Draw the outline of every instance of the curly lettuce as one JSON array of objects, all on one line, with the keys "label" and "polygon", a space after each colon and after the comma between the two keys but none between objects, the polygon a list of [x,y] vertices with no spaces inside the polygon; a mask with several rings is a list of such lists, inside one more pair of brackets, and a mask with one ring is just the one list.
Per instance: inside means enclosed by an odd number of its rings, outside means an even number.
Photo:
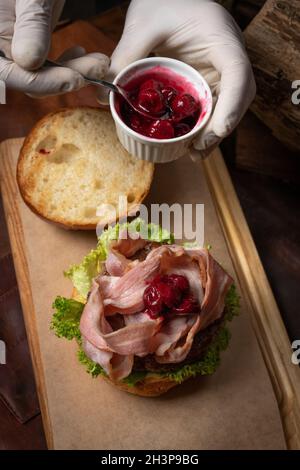
[{"label": "curly lettuce", "polygon": [[98,244],[97,248],[90,251],[83,259],[81,263],[76,265],[72,265],[68,270],[64,272],[64,275],[69,278],[72,282],[78,293],[84,298],[86,298],[91,286],[92,279],[101,271],[102,262],[106,259],[106,255],[104,251],[102,246]]},{"label": "curly lettuce", "polygon": [[75,339],[80,340],[81,338],[79,327],[80,320],[84,306],[84,303],[78,302],[77,300],[64,298],[65,297],[58,296],[55,300],[52,305],[54,311],[51,322],[50,327],[55,332],[56,336],[65,338],[69,340]]}]

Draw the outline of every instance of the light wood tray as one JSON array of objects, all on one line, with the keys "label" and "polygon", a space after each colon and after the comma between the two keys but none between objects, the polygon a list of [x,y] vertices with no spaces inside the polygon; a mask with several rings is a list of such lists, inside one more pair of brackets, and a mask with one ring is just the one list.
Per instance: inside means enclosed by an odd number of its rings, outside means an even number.
[{"label": "light wood tray", "polygon": [[[291,346],[279,312],[219,149],[204,163],[196,166],[183,159],[170,165],[157,168],[152,192],[157,194],[158,201],[162,202],[161,186],[171,193],[183,176],[193,184],[182,198],[182,202],[189,202],[192,198],[205,203],[206,237],[212,244],[214,254],[235,277],[240,286],[243,300],[243,315],[232,324],[233,336],[229,351],[225,353],[220,370],[212,378],[201,378],[201,394],[196,386],[197,380],[185,384],[162,400],[140,399],[115,390],[101,380],[93,381],[76,362],[74,347],[64,341],[58,340],[49,332],[49,316],[51,301],[56,294],[68,295],[72,287],[60,274],[69,263],[78,261],[95,243],[95,234],[66,232],[40,220],[27,209],[20,198],[15,178],[15,167],[22,139],[12,139],[1,144],[1,185],[7,222],[38,390],[44,425],[49,448],[119,448],[121,442],[129,448],[143,448],[145,443],[136,444],[136,437],[120,436],[122,424],[116,420],[112,424],[112,435],[94,441],[89,432],[89,427],[105,425],[106,414],[97,416],[98,410],[89,413],[90,403],[98,404],[100,400],[106,401],[106,406],[115,407],[110,412],[122,416],[124,406],[130,410],[131,416],[143,417],[144,428],[138,432],[152,432],[156,425],[153,416],[158,408],[163,421],[165,412],[169,417],[189,406],[201,411],[212,410],[202,417],[207,430],[202,436],[199,419],[196,415],[194,435],[185,445],[185,435],[180,431],[180,444],[177,436],[159,425],[160,441],[155,447],[193,448],[231,448],[236,443],[236,448],[283,448],[280,425],[277,416],[276,406],[262,361],[248,322],[250,317],[276,397],[287,447],[293,449],[300,449],[300,405],[299,400],[300,380],[299,369],[291,363]],[[226,409],[219,409],[222,400],[226,401],[226,393],[230,393]],[[170,422],[177,432],[178,421]],[[94,422],[92,414],[103,420]],[[64,376],[60,375],[62,365],[66,371]],[[245,342],[250,351],[243,350]],[[242,360],[249,361],[240,368]],[[225,382],[228,374],[232,380]],[[247,434],[243,429],[247,422]],[[193,429],[193,418],[189,425]],[[185,419],[186,413],[178,418]],[[193,189],[199,183],[201,188]],[[55,256],[59,247],[59,256]],[[208,428],[213,436],[209,436]]]}]

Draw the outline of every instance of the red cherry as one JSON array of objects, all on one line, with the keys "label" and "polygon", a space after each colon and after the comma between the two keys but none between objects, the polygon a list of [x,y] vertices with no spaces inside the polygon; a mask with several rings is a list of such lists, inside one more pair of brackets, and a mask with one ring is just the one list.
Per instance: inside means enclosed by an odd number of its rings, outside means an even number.
[{"label": "red cherry", "polygon": [[161,282],[157,284],[156,289],[159,291],[165,305],[169,308],[173,307],[179,303],[181,299],[181,295],[180,291],[170,284],[164,283],[165,282]]},{"label": "red cherry", "polygon": [[184,123],[178,123],[174,126],[175,136],[178,137],[187,134],[191,129],[188,124]]},{"label": "red cherry", "polygon": [[174,274],[172,274],[168,276],[168,280],[167,282],[172,284],[174,287],[176,289],[182,292],[183,293],[187,292],[189,289],[189,283],[186,277],[182,275]]},{"label": "red cherry", "polygon": [[167,278],[167,276],[162,276],[159,274],[155,276],[151,281],[147,281],[149,284],[157,286],[160,282],[165,282],[165,281]]},{"label": "red cherry", "polygon": [[161,316],[160,313],[157,314],[153,312],[150,308],[146,308],[144,311],[144,313],[148,314],[151,317],[149,318],[156,319],[160,316]]},{"label": "red cherry", "polygon": [[153,122],[153,123],[150,127],[147,134],[150,137],[160,139],[170,139],[174,137],[174,130],[172,124],[167,120],[157,120]]},{"label": "red cherry", "polygon": [[162,83],[154,79],[148,79],[140,85],[140,90],[146,89],[150,89],[161,90]]},{"label": "red cherry", "polygon": [[199,305],[197,301],[193,298],[192,294],[187,294],[178,306],[173,307],[173,312],[180,314],[194,313],[199,312]]},{"label": "red cherry", "polygon": [[143,298],[146,309],[150,310],[152,315],[156,316],[160,316],[159,315],[163,308],[163,301],[161,293],[156,287],[156,286],[150,284],[145,290],[143,296]]},{"label": "red cherry", "polygon": [[160,91],[152,88],[148,89],[144,89],[140,90],[138,97],[138,106],[147,112],[151,114],[161,114],[165,111],[165,106],[163,97]]},{"label": "red cherry", "polygon": [[150,281],[144,292],[143,298],[145,306],[145,312],[152,318],[157,318],[162,315],[167,316],[173,314],[186,314],[199,312],[200,308],[198,303],[191,294],[188,280],[185,276],[177,274],[173,274],[169,275],[158,275]]},{"label": "red cherry", "polygon": [[171,109],[174,114],[175,118],[179,120],[187,117],[192,115],[198,110],[199,106],[191,94],[181,94],[177,95],[171,100],[170,105]]},{"label": "red cherry", "polygon": [[176,90],[172,87],[168,86],[164,86],[161,90],[161,92],[164,98],[167,102],[169,102],[178,94],[177,90]]}]

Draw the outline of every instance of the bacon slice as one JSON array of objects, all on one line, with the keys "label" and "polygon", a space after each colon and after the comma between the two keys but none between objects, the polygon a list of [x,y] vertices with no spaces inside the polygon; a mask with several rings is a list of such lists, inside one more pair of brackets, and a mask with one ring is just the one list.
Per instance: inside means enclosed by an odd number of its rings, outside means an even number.
[{"label": "bacon slice", "polygon": [[[81,317],[80,328],[83,339],[83,348],[90,358],[101,365],[108,375],[115,380],[120,380],[128,375],[132,370],[134,355],[142,357],[153,352],[158,363],[178,363],[184,360],[189,352],[196,334],[218,319],[223,313],[226,294],[232,282],[231,278],[205,249],[187,249],[177,245],[163,245],[153,249],[143,261],[133,261],[128,258],[148,242],[139,238],[135,240],[122,239],[112,245],[106,263],[106,268],[110,275],[99,275],[93,283],[90,295]],[[173,317],[152,319],[144,312],[143,294],[148,281],[158,274],[173,274],[181,274],[187,277],[192,293],[202,307],[200,313],[184,315],[174,315]],[[112,321],[115,315],[117,322]]]}]

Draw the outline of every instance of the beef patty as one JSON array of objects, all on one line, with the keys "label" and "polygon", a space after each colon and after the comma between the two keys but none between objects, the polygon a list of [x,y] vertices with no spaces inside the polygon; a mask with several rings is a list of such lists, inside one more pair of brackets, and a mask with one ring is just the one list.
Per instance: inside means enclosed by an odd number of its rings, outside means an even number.
[{"label": "beef patty", "polygon": [[199,361],[204,357],[208,348],[217,334],[223,323],[224,322],[225,310],[224,311],[222,317],[197,334],[194,338],[192,346],[185,360],[178,363],[171,363],[161,364],[156,361],[154,354],[150,354],[142,358],[135,356],[134,359],[133,371],[150,371],[157,372],[175,371],[181,366]]}]

